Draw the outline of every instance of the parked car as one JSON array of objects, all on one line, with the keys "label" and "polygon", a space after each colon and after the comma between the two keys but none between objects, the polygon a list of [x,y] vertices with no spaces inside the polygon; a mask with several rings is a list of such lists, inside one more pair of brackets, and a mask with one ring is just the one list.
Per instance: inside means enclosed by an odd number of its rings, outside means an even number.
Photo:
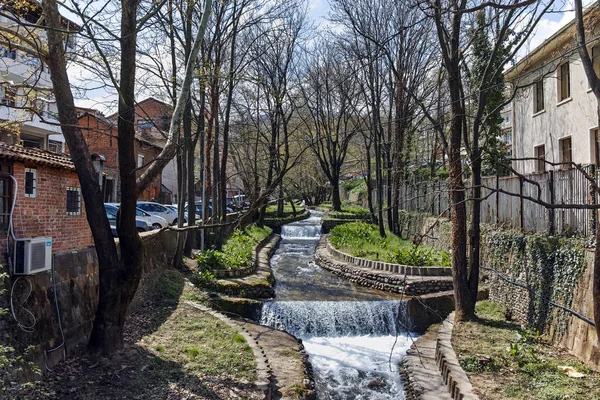
[{"label": "parked car", "polygon": [[[105,204],[105,210],[111,229],[112,233],[114,237],[118,237],[116,226],[117,214],[118,209],[114,206]],[[136,227],[139,232],[145,232],[151,230],[150,226],[146,222],[142,220],[136,219]]]},{"label": "parked car", "polygon": [[169,225],[176,224],[177,222],[178,215],[176,211],[174,211],[159,203],[151,202],[147,202],[138,202],[137,207],[151,214],[160,216],[166,220]]},{"label": "parked car", "polygon": [[[202,202],[196,202],[195,205],[195,210],[196,218],[198,221],[202,220]],[[209,203],[208,210],[208,217],[212,217],[212,203]],[[187,202],[184,209],[185,214],[186,212],[187,214],[188,207]]]},{"label": "parked car", "polygon": [[[166,220],[160,216],[151,214],[143,210],[138,207],[136,210],[136,218],[144,221],[153,229],[160,229],[169,225]],[[116,207],[117,209],[120,207],[120,203],[105,203],[106,205],[110,205]]]}]

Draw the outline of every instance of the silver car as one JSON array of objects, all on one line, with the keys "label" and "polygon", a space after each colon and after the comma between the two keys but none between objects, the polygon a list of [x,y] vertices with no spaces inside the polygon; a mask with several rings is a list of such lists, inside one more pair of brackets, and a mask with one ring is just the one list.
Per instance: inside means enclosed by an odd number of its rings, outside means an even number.
[{"label": "silver car", "polygon": [[138,202],[137,207],[150,214],[159,216],[165,219],[169,225],[176,224],[177,222],[177,212],[170,209],[159,203],[151,202]]}]

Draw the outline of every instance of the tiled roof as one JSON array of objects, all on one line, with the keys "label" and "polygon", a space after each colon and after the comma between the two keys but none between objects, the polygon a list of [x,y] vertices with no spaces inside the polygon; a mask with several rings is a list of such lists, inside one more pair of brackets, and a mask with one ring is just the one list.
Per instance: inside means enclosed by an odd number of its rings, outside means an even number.
[{"label": "tiled roof", "polygon": [[65,169],[74,171],[75,167],[70,158],[53,152],[32,148],[27,148],[20,146],[10,145],[4,142],[0,142],[0,159],[5,159],[26,162],[30,162],[39,165],[47,166],[59,169]]}]

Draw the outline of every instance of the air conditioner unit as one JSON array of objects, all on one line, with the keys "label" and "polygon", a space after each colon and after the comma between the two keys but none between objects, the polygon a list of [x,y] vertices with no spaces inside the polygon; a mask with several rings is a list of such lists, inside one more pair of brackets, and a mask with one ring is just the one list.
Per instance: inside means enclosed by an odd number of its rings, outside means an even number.
[{"label": "air conditioner unit", "polygon": [[13,267],[13,274],[18,275],[31,275],[42,272],[47,271],[51,269],[52,246],[52,237],[36,237],[32,238],[15,239],[14,252],[14,256],[12,261]]}]

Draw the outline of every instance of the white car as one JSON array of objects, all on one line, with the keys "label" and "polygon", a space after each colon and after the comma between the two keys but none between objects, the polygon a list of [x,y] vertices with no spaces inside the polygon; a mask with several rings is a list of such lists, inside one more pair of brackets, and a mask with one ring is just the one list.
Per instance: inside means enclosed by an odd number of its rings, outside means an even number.
[{"label": "white car", "polygon": [[169,225],[176,224],[178,216],[176,212],[170,209],[159,203],[151,202],[147,202],[138,202],[137,207],[150,214],[159,216],[165,219]]},{"label": "white car", "polygon": [[139,208],[136,208],[136,218],[146,221],[149,226],[153,229],[160,229],[169,225],[166,219],[160,216],[149,213]]}]

